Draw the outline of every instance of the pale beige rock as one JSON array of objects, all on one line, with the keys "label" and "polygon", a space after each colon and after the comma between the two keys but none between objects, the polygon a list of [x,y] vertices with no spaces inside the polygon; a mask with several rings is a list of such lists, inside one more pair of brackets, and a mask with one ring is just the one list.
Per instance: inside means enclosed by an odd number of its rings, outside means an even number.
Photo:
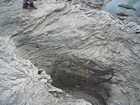
[{"label": "pale beige rock", "polygon": [[[111,95],[108,100],[108,104],[112,104],[118,100],[121,102],[131,105],[140,105],[140,87],[139,78],[140,74],[139,70],[140,66],[140,41],[140,29],[138,25],[134,22],[128,23],[123,23],[119,20],[106,12],[93,9],[91,10],[82,8],[81,5],[76,5],[61,3],[54,3],[52,2],[46,3],[43,1],[39,1],[35,3],[39,9],[35,11],[24,10],[20,9],[21,7],[20,3],[16,3],[8,7],[4,7],[4,2],[1,3],[0,9],[4,11],[0,16],[2,19],[0,23],[3,26],[0,29],[0,35],[10,37],[14,43],[18,50],[16,54],[22,57],[31,61],[35,66],[39,68],[43,68],[49,75],[53,68],[53,63],[58,56],[65,53],[69,54],[73,54],[79,57],[90,59],[101,62],[106,65],[110,66],[115,69],[115,75],[112,81],[111,86]],[[35,76],[37,70],[34,71],[34,66],[30,67],[31,63],[24,60],[20,60],[16,57],[13,63],[10,57],[2,51],[8,52],[11,47],[5,47],[9,45],[8,44],[1,48],[3,55],[1,54],[2,61],[1,65],[7,65],[0,70],[6,72],[8,76],[12,73],[10,64],[11,64],[15,67],[12,70],[18,71],[15,73],[22,73],[26,76],[24,79],[22,76],[20,82],[23,78],[24,84],[30,81],[31,85],[27,84],[31,88],[30,86],[35,85],[33,89],[28,92],[33,93],[36,91],[40,92],[35,93],[42,101],[34,101],[38,104],[45,102],[49,105],[56,104],[65,105],[66,101],[69,104],[73,105],[76,103],[80,105],[83,103],[83,100],[79,101],[71,98],[67,98],[57,99],[52,94],[45,92],[45,85],[38,85],[40,81]],[[109,40],[95,55],[92,55],[102,44],[108,37],[113,31],[114,33]],[[20,94],[22,94],[20,98],[26,97],[25,100],[29,97],[27,93],[23,94],[26,90],[25,91],[18,87],[14,87],[15,90],[21,90]],[[11,89],[5,92],[5,96],[0,98],[1,100],[0,102],[5,102],[5,99],[9,101],[6,95],[11,96]],[[48,82],[50,79],[50,77],[48,81],[43,80],[40,82],[49,84],[48,89],[50,85]],[[13,76],[7,81],[9,81],[13,78],[18,80],[18,74],[17,77]],[[9,8],[13,8],[13,12],[9,11]],[[29,100],[28,103],[33,103],[33,100]],[[1,43],[5,43],[5,42],[1,40]],[[7,83],[4,85],[8,87]],[[23,99],[21,102],[25,103]],[[14,101],[17,98],[13,98]],[[36,85],[38,89],[36,90]],[[16,65],[20,65],[16,67]],[[17,70],[21,70],[20,72]],[[17,84],[18,82],[14,83]],[[6,48],[6,50],[3,49]],[[37,97],[34,98],[37,99]]]}]

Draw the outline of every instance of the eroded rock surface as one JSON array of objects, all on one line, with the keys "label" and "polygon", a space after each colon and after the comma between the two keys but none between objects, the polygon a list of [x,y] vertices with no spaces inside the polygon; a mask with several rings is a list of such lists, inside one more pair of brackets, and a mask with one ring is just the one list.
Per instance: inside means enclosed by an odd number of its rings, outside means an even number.
[{"label": "eroded rock surface", "polygon": [[[111,95],[108,99],[107,104],[111,105],[115,105],[119,103],[125,104],[136,105],[140,105],[140,85],[139,81],[140,71],[139,73],[140,67],[140,26],[133,22],[127,23],[123,23],[119,20],[108,13],[104,11],[94,10],[96,9],[91,10],[87,8],[83,9],[80,5],[76,5],[61,3],[54,3],[50,2],[46,3],[43,1],[38,1],[36,4],[38,8],[36,11],[22,10],[19,9],[20,3],[16,3],[13,7],[18,9],[14,11],[14,16],[11,15],[10,18],[13,23],[12,27],[14,27],[12,33],[2,33],[3,36],[9,34],[11,35],[11,41],[14,40],[14,43],[18,51],[15,53],[26,59],[30,60],[34,65],[40,69],[43,68],[49,75],[52,72],[54,63],[57,57],[64,54],[71,54],[76,56],[80,58],[91,59],[94,61],[101,62],[106,65],[109,66],[115,70],[115,74],[111,83]],[[37,84],[38,78],[34,75],[38,72],[32,72],[35,73],[33,76],[27,75],[23,81],[32,79],[30,83],[38,86],[40,93],[36,93],[40,100],[41,96],[42,91],[44,93],[43,98],[41,102],[44,102],[45,96],[49,95],[50,99],[54,96],[50,94],[43,91],[47,91],[42,87]],[[59,102],[64,104],[66,101],[62,100],[52,99],[54,102]],[[68,99],[71,104],[75,104],[77,101],[70,98]],[[52,101],[48,101],[47,102],[52,105]],[[8,25],[4,25],[7,27],[11,29]],[[33,92],[34,88],[28,94]],[[7,98],[0,98],[5,100],[9,98]],[[32,100],[29,100],[29,103],[32,103]],[[8,18],[6,22],[10,22]],[[24,70],[23,74],[27,74]],[[33,71],[29,69],[29,72]],[[8,92],[4,94],[9,94]],[[29,96],[25,94],[24,96]],[[14,28],[17,27],[17,30]],[[13,6],[11,5],[9,8]],[[8,47],[6,51],[8,51]],[[25,92],[21,92],[21,94]],[[104,44],[102,43],[107,42]]]},{"label": "eroded rock surface", "polygon": [[37,105],[60,105],[64,105],[68,104],[73,105],[82,105],[80,104],[86,105],[90,105],[90,103],[88,103],[83,100],[76,100],[69,96],[63,93],[63,91],[54,87],[50,84],[52,80],[51,80],[50,76],[45,73],[42,72],[39,76],[38,73],[38,69],[34,67],[32,63],[30,61],[22,59],[16,56],[16,55],[14,52],[15,47],[14,46],[12,42],[7,38],[0,37],[0,79],[1,77],[0,84],[0,104],[3,105],[20,105],[27,104],[32,105],[30,104]]},{"label": "eroded rock surface", "polygon": [[[110,95],[110,83],[109,83],[113,77],[114,73],[112,68],[104,67],[106,66],[101,65],[101,62],[98,63],[91,60],[90,61],[86,59],[82,59],[72,55],[66,55],[64,54],[57,58],[54,64],[54,67],[51,75],[52,79],[52,85],[60,88],[67,91],[70,95],[71,94],[77,98],[83,98],[85,99],[94,105],[106,105],[108,98]],[[80,95],[81,94],[83,95]]]},{"label": "eroded rock surface", "polygon": [[[14,34],[20,30],[16,29],[20,23],[15,24],[14,22],[16,22],[17,20],[14,21],[13,16],[12,16],[15,12],[16,16],[18,14],[18,10],[16,10],[11,13],[9,10],[10,7],[16,6],[16,4],[10,5],[8,3],[9,7],[7,9],[6,5],[4,8],[5,3],[1,1],[1,6],[0,6],[2,11],[0,11],[2,13],[0,23],[1,27],[0,40],[0,105],[50,105],[92,105],[89,103],[82,99],[78,100],[66,94],[60,89],[54,87],[50,84],[52,80],[51,79],[49,75],[48,76],[45,72],[41,72],[38,76],[38,69],[28,60],[23,59],[19,57],[15,54],[15,49],[16,51],[13,41],[9,39],[11,35]],[[3,17],[7,15],[6,19]],[[10,26],[10,24],[13,25],[14,26]],[[17,6],[19,9],[18,5]],[[10,28],[13,27],[15,28]]]}]

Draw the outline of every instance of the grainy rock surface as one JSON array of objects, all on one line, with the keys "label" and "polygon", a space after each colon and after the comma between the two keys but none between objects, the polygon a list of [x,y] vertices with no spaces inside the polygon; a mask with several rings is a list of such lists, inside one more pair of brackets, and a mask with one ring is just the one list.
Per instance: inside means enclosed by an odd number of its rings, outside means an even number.
[{"label": "grainy rock surface", "polygon": [[[21,9],[21,1],[20,3],[13,1],[14,3],[5,4],[2,0],[0,5],[0,9],[2,10],[0,17],[1,17],[0,23],[2,27],[0,29],[1,41],[0,39],[1,45],[0,49],[1,51],[1,64],[0,68],[1,72],[1,87],[0,102],[3,104],[7,103],[12,104],[18,104],[27,102],[27,104],[42,104],[44,103],[49,105],[58,104],[63,105],[69,104],[73,105],[77,104],[82,105],[87,103],[83,100],[76,100],[69,96],[61,95],[60,96],[59,100],[56,95],[51,95],[55,90],[61,93],[59,89],[55,88],[48,83],[50,79],[48,74],[45,80],[46,85],[42,84],[44,80],[38,78],[44,78],[37,74],[38,70],[30,63],[30,61],[39,69],[44,69],[50,75],[53,68],[53,64],[56,58],[62,54],[72,54],[78,57],[82,58],[91,59],[94,61],[102,62],[105,65],[109,66],[115,70],[115,75],[112,80],[110,88],[111,88],[111,95],[108,99],[107,105],[117,105],[120,103],[123,105],[140,105],[140,70],[140,26],[133,22],[129,22],[123,23],[118,19],[112,16],[106,12],[93,9],[83,8],[79,5],[68,4],[63,2],[57,2],[53,1],[49,2],[48,0],[46,4],[45,0],[36,2],[35,4],[39,9],[35,11],[25,10]],[[25,60],[16,57],[13,50],[15,48],[11,47],[11,43],[13,40],[16,47],[16,53],[16,54],[26,59],[31,60],[29,61]],[[53,90],[50,95],[49,89],[50,85]],[[9,11],[12,7],[13,11]],[[32,99],[27,98],[32,96]],[[103,46],[101,45],[106,42]]]},{"label": "grainy rock surface", "polygon": [[[18,11],[23,12],[20,10],[14,9],[16,8],[20,9],[17,4],[10,5],[9,3],[8,5],[4,2],[1,1],[0,8],[3,11],[0,11],[2,15],[1,14],[0,25],[2,26],[0,29],[1,30],[0,37],[0,105],[51,105],[92,105],[89,103],[82,99],[77,100],[70,96],[66,94],[60,89],[54,87],[50,84],[52,81],[49,75],[47,75],[44,71],[40,74],[38,74],[38,69],[28,60],[18,57],[15,53],[16,50],[13,42],[10,38],[11,35],[21,32],[20,27],[18,31],[18,27],[22,24],[13,18],[16,14],[18,17]],[[12,6],[14,11],[10,13],[9,9],[12,8]],[[18,7],[15,7],[13,6],[17,6]]]}]

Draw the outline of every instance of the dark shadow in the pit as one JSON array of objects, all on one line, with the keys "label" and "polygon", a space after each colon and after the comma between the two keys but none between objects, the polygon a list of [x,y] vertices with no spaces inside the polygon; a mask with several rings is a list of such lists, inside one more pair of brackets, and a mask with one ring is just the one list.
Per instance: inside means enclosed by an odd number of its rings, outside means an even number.
[{"label": "dark shadow in the pit", "polygon": [[110,83],[109,83],[112,78],[114,73],[112,69],[110,68],[105,67],[105,66],[98,62],[95,62],[91,60],[90,59],[89,64],[84,65],[89,61],[86,59],[82,59],[75,56],[65,55],[64,55],[57,58],[54,65],[54,68],[51,75],[52,79],[53,80],[52,85],[62,89],[66,91],[69,95],[70,94],[76,98],[82,98],[90,102],[94,105],[106,105],[107,100],[110,95]]}]

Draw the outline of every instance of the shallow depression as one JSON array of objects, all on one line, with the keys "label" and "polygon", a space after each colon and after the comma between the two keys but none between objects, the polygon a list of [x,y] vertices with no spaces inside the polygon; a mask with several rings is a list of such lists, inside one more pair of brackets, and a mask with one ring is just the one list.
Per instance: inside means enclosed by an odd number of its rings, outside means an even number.
[{"label": "shallow depression", "polygon": [[[91,61],[84,59],[79,58],[75,56],[72,56],[63,54],[63,55],[57,58],[54,64],[54,67],[51,76],[53,81],[52,84],[53,85],[62,89],[76,98],[82,98],[90,102],[94,105],[107,105],[107,101],[110,96],[110,84],[109,82],[112,78],[114,73],[113,69],[105,67],[99,63]],[[87,63],[88,61],[88,65]]]}]

